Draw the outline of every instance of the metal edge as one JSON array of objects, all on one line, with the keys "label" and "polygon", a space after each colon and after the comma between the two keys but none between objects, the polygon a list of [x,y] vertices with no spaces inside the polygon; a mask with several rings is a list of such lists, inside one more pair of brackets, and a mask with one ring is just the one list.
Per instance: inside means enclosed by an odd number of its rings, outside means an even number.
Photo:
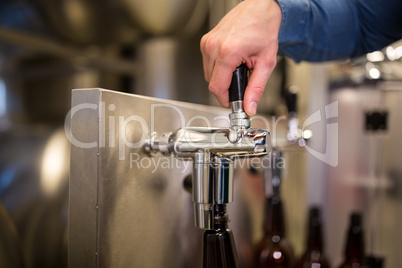
[{"label": "metal edge", "polygon": [[118,94],[125,95],[129,97],[133,97],[154,101],[159,103],[163,103],[175,105],[185,108],[191,109],[193,110],[204,111],[207,109],[210,113],[223,114],[228,114],[232,111],[231,110],[227,108],[218,107],[192,103],[185,102],[174,100],[168,100],[152,97],[135,94],[115,91],[101,88],[95,88],[91,89],[87,88],[82,88],[78,89],[73,89],[73,92],[78,91],[85,91],[96,90],[102,92],[109,92],[114,94]]},{"label": "metal edge", "polygon": [[[97,210],[98,198],[99,158],[98,156],[99,148],[99,105],[102,93],[101,89],[89,89],[87,90],[74,90],[72,94],[72,108],[77,105],[86,103],[98,105],[98,109],[91,112],[80,112],[76,114],[71,119],[71,133],[76,137],[85,137],[86,140],[98,142],[98,146],[86,149],[71,145],[71,159],[69,193],[69,220],[68,267],[98,267],[98,258],[97,254],[98,244],[98,214]],[[81,201],[85,198],[85,202]]]}]

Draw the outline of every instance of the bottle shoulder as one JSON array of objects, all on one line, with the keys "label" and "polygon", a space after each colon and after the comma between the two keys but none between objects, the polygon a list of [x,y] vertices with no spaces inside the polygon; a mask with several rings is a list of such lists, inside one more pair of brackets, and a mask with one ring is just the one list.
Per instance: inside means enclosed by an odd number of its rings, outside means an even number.
[{"label": "bottle shoulder", "polygon": [[361,267],[363,263],[363,261],[359,260],[355,259],[357,260],[345,260],[342,264],[337,267],[339,268],[350,268]]},{"label": "bottle shoulder", "polygon": [[257,245],[256,254],[256,259],[257,267],[293,267],[294,263],[294,257],[293,250],[288,241],[284,238],[283,238],[276,242],[265,238]]},{"label": "bottle shoulder", "polygon": [[232,230],[228,228],[220,228],[218,229],[205,230],[204,232],[204,236],[218,236],[233,235],[232,232]]},{"label": "bottle shoulder", "polygon": [[203,250],[203,260],[202,267],[207,268],[215,267],[218,268],[237,268],[239,267],[236,249],[232,233],[230,229],[216,229],[212,230],[208,230],[204,231]]},{"label": "bottle shoulder", "polygon": [[307,250],[299,259],[297,263],[296,268],[305,268],[309,267],[309,268],[314,266],[314,264],[319,264],[320,266],[318,267],[323,268],[328,268],[330,267],[329,262],[325,255],[320,251],[316,250]]}]

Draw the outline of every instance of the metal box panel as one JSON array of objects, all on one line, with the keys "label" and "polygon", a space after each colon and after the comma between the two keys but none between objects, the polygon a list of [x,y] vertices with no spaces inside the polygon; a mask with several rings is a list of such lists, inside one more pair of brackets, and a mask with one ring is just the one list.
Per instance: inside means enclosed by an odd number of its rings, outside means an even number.
[{"label": "metal box panel", "polygon": [[145,138],[153,131],[160,133],[174,130],[184,126],[228,126],[228,110],[224,109],[126,94],[100,89],[74,90],[72,95],[71,132],[69,138],[72,143],[71,160],[69,231],[69,267],[195,267],[200,265],[202,231],[198,230],[194,227],[193,206],[190,193],[183,189],[183,178],[192,172],[191,162],[183,162],[170,157],[158,155],[150,157],[143,152],[142,147]]},{"label": "metal box panel", "polygon": [[[84,149],[73,145],[71,146],[71,161],[70,172],[69,195],[69,257],[68,262],[70,267],[96,267],[96,255],[97,247],[96,243],[97,239],[97,214],[96,207],[98,198],[97,193],[98,173],[99,169],[98,162],[98,147]],[[94,141],[98,140],[99,134],[98,111],[87,108],[85,112],[79,112],[73,116],[74,121],[71,127],[71,133],[75,136],[83,139],[83,141]],[[94,91],[90,93],[86,91],[75,91],[72,97],[72,106],[75,107],[82,103],[97,105],[100,101],[100,91]]]}]

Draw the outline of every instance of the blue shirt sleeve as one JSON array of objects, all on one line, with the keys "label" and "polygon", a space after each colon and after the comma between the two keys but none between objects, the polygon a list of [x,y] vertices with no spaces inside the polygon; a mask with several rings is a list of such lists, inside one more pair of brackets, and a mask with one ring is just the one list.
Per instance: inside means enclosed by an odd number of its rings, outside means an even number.
[{"label": "blue shirt sleeve", "polygon": [[324,61],[354,57],[380,49],[389,44],[402,38],[402,0],[277,0],[282,10],[282,21],[279,33],[279,52],[293,59],[297,62],[304,61]]}]

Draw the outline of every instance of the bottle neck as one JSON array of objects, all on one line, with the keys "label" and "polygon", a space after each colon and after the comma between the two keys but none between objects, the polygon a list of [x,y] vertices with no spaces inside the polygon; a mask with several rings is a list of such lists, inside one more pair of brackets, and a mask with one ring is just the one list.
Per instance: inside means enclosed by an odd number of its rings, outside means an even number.
[{"label": "bottle neck", "polygon": [[231,230],[227,229],[227,224],[229,220],[226,211],[226,205],[214,205],[214,229],[210,230],[205,230],[203,236],[203,250],[202,267],[207,268],[237,268],[239,267],[237,254],[233,236]]},{"label": "bottle neck", "polygon": [[323,249],[323,245],[322,228],[320,212],[318,208],[313,208],[310,210],[309,219],[308,231],[307,242],[307,246],[309,250],[315,250],[322,251]]},{"label": "bottle neck", "polygon": [[285,235],[285,233],[284,218],[282,204],[280,199],[278,195],[273,195],[273,196],[269,198],[268,197],[266,210],[265,229],[266,236],[278,236],[282,239]]},{"label": "bottle neck", "polygon": [[228,229],[228,226],[229,218],[226,211],[226,204],[215,204],[214,207],[214,230],[223,230]]},{"label": "bottle neck", "polygon": [[323,241],[322,237],[321,226],[310,226],[309,230],[308,235],[307,245],[309,249],[313,250],[317,250],[322,251],[323,249]]},{"label": "bottle neck", "polygon": [[356,225],[358,226],[351,226],[348,232],[347,244],[345,250],[345,255],[346,259],[351,260],[362,260],[364,257],[364,242],[362,226]]}]

